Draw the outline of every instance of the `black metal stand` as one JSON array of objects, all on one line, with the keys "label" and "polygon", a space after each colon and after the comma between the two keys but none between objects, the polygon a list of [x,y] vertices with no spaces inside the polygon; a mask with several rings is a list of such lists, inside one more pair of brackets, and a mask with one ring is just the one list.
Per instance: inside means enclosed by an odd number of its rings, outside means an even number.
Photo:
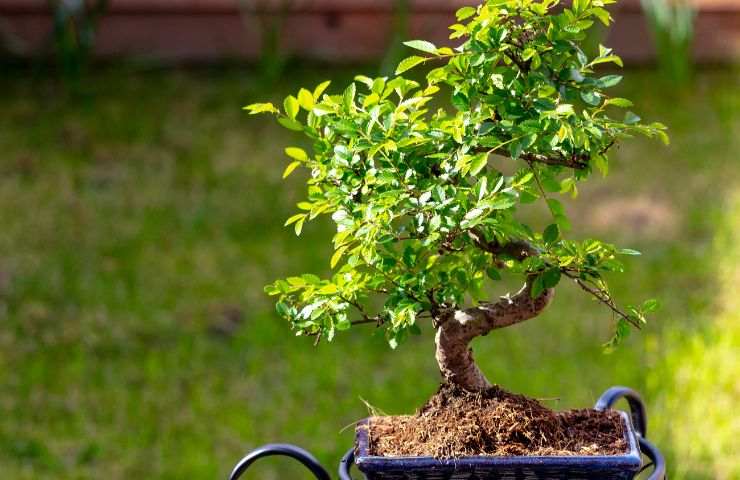
[{"label": "black metal stand", "polygon": [[[644,403],[638,393],[626,387],[612,387],[603,394],[596,403],[595,409],[602,411],[613,407],[616,402],[623,398],[627,400],[634,429],[637,434],[641,452],[651,461],[642,470],[652,467],[653,471],[647,480],[667,480],[665,460],[659,450],[646,439],[647,419]],[[256,449],[243,458],[232,471],[229,480],[238,480],[257,459],[268,456],[287,456],[297,460],[310,470],[317,480],[332,480],[328,473],[309,452],[298,447],[286,444],[270,444]],[[352,448],[344,456],[339,464],[338,475],[340,480],[352,480],[351,469],[354,462],[354,448]]]},{"label": "black metal stand", "polygon": [[233,470],[229,478],[231,480],[235,480],[241,477],[246,471],[257,459],[268,456],[286,456],[296,459],[309,469],[318,480],[331,480],[329,474],[311,454],[305,450],[295,446],[287,444],[268,444],[251,452],[240,461]]},{"label": "black metal stand", "polygon": [[637,434],[641,452],[651,460],[651,464],[649,464],[644,468],[648,468],[652,464],[654,470],[648,480],[667,480],[666,466],[664,458],[658,449],[646,439],[647,425],[647,418],[645,406],[639,394],[630,388],[618,386],[608,389],[599,399],[594,408],[601,411],[611,408],[621,399],[626,399],[630,408],[630,412],[634,430]]}]

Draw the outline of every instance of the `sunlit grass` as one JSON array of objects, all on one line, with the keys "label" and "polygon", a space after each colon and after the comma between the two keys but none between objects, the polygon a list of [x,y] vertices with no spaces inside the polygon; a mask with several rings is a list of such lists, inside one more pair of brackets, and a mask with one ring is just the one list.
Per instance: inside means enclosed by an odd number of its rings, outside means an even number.
[{"label": "sunlit grass", "polygon": [[[657,364],[658,369],[649,377],[651,389],[656,392],[656,405],[665,413],[657,419],[659,434],[670,443],[677,477],[725,480],[740,478],[740,464],[737,441],[740,436],[740,418],[737,414],[737,402],[740,395],[740,304],[736,287],[740,279],[740,196],[735,192],[726,204],[726,224],[719,230],[713,256],[718,267],[717,312],[700,314],[695,317],[697,333],[689,335],[683,330],[673,330],[663,339],[665,354]],[[665,389],[666,384],[672,385],[672,389]]]},{"label": "sunlit grass", "polygon": [[[435,390],[437,381],[430,329],[392,354],[381,337],[359,328],[315,349],[307,339],[294,338],[262,292],[263,284],[281,276],[307,271],[328,272],[330,225],[325,220],[307,226],[300,240],[281,225],[303,193],[300,175],[282,182],[283,147],[297,140],[288,132],[245,116],[240,106],[325,79],[325,69],[296,69],[268,90],[245,71],[141,72],[115,69],[94,75],[87,98],[73,102],[58,95],[53,82],[28,83],[21,73],[0,78],[0,225],[0,472],[12,479],[133,478],[222,478],[242,453],[262,443],[287,440],[307,447],[332,466],[352,442],[352,430],[340,430],[367,412],[361,398],[389,413],[412,412]],[[610,336],[609,314],[573,288],[562,288],[552,308],[539,319],[476,341],[476,354],[488,375],[506,388],[544,399],[553,407],[588,406],[611,384],[628,384],[645,393],[652,425],[650,435],[670,456],[674,478],[732,478],[738,467],[733,449],[732,399],[737,397],[737,320],[733,300],[737,251],[722,246],[739,227],[733,205],[740,120],[736,76],[731,72],[703,73],[690,94],[666,91],[651,72],[630,72],[624,92],[642,106],[644,118],[664,120],[672,129],[673,147],[638,140],[618,150],[610,179],[596,181],[568,206],[581,224],[572,235],[597,234],[643,251],[645,256],[629,261],[629,274],[614,278],[615,295],[626,302],[657,296],[665,306],[653,322],[613,355],[604,355],[599,345]],[[254,479],[300,478],[298,472],[268,461]],[[349,77],[349,70],[333,71],[339,85]]]}]

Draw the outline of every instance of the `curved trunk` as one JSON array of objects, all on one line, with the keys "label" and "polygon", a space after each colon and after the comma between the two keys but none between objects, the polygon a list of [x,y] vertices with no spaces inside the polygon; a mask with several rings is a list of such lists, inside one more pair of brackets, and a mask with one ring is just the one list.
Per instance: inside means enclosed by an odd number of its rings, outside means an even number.
[{"label": "curved trunk", "polygon": [[491,384],[475,363],[469,343],[476,337],[485,335],[494,329],[503,328],[535,317],[543,311],[553,298],[554,290],[549,288],[534,300],[531,296],[531,282],[528,281],[520,291],[511,297],[504,297],[494,304],[481,304],[480,306],[451,312],[437,319],[438,328],[436,336],[436,358],[442,375],[445,381],[454,383],[469,391],[476,391],[488,388]]}]

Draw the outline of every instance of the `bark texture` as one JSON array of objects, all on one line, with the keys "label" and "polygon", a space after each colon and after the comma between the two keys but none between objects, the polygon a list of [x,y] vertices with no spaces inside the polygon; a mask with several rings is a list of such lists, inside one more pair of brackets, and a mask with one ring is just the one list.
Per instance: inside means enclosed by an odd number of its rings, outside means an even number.
[{"label": "bark texture", "polygon": [[474,361],[472,351],[468,344],[476,337],[485,335],[493,330],[513,325],[537,316],[547,307],[554,295],[554,289],[545,290],[539,297],[533,299],[531,295],[531,282],[528,281],[521,290],[512,296],[504,297],[496,303],[487,303],[471,308],[450,312],[438,319],[438,327],[436,335],[436,358],[442,375],[447,382],[456,384],[469,391],[477,391],[486,389],[491,385]]}]

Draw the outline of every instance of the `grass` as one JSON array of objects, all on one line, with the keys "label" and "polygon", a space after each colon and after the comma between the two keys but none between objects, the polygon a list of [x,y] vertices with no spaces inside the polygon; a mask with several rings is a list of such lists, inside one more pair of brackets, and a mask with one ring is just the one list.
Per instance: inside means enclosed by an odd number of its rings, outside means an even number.
[{"label": "grass", "polygon": [[[12,479],[151,478],[223,478],[240,455],[264,442],[283,441],[305,445],[331,468],[352,442],[352,429],[342,429],[368,412],[361,398],[389,413],[411,412],[435,391],[437,381],[430,330],[391,354],[382,337],[359,328],[315,349],[307,339],[294,338],[262,292],[264,283],[291,273],[328,271],[330,224],[323,220],[308,226],[300,240],[281,225],[303,193],[299,174],[283,182],[283,147],[297,139],[289,132],[246,116],[239,108],[248,102],[281,95],[325,78],[323,67],[295,68],[274,85],[265,85],[248,70],[147,71],[113,67],[94,73],[84,97],[70,100],[53,80],[28,81],[23,71],[11,71],[0,79],[0,347],[0,471]],[[662,120],[670,126],[674,143],[669,149],[639,139],[619,149],[608,180],[595,180],[569,208],[580,225],[574,235],[598,234],[643,251],[644,257],[629,261],[629,274],[614,278],[614,294],[626,302],[656,296],[664,305],[654,322],[613,355],[604,355],[599,345],[609,336],[609,314],[573,288],[562,288],[553,306],[543,317],[476,342],[477,356],[488,376],[511,390],[542,398],[552,407],[588,406],[611,384],[628,384],[645,393],[651,419],[650,435],[668,455],[674,479],[732,479],[740,475],[734,442],[740,431],[732,406],[737,397],[739,321],[734,293],[738,272],[738,148],[740,108],[736,71],[702,71],[689,92],[671,91],[650,71],[630,71],[622,90],[636,100],[645,118]],[[303,478],[299,470],[267,459],[251,479]],[[343,84],[351,72],[333,69],[332,76]]]}]

